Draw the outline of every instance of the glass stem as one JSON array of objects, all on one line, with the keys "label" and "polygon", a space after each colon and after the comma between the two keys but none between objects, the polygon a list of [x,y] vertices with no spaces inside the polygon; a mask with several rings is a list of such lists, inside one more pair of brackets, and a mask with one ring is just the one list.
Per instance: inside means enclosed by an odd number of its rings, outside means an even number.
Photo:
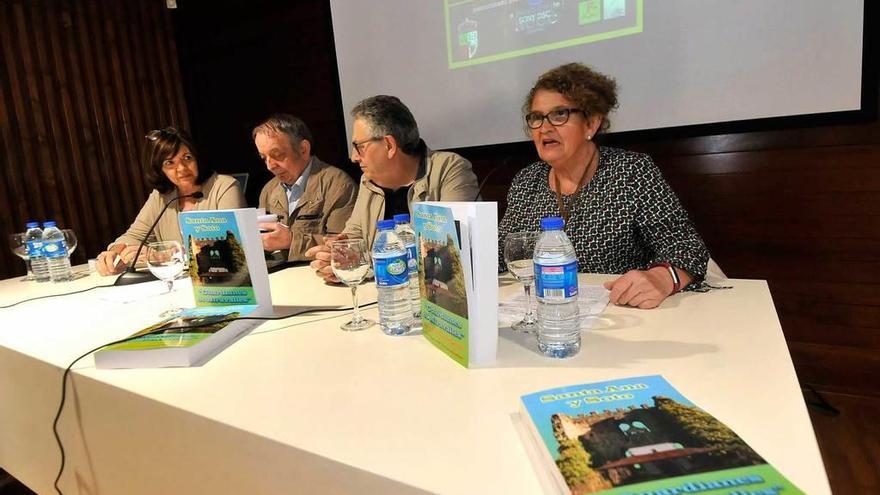
[{"label": "glass stem", "polygon": [[352,296],[353,314],[352,319],[352,323],[359,323],[362,319],[360,315],[356,292],[357,288],[357,285],[352,285],[351,288]]},{"label": "glass stem", "polygon": [[168,285],[168,290],[167,294],[169,299],[169,311],[176,311],[177,309],[174,301],[172,291],[173,293],[173,287],[174,283],[173,279],[166,281],[167,287]]},{"label": "glass stem", "polygon": [[532,308],[531,299],[531,284],[524,284],[524,289],[526,296],[526,312],[523,321],[526,323],[532,323],[536,320]]}]

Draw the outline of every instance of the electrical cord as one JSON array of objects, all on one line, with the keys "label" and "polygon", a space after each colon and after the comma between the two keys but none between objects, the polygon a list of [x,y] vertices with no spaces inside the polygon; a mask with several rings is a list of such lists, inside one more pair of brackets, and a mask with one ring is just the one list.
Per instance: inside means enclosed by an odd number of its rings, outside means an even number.
[{"label": "electrical cord", "polygon": [[[169,326],[163,326],[147,333],[131,336],[102,345],[90,350],[73,360],[66,368],[62,376],[62,391],[59,406],[53,422],[53,433],[61,455],[61,464],[54,483],[54,488],[59,495],[63,494],[58,485],[65,467],[65,451],[58,430],[58,425],[66,400],[66,388],[67,378],[75,364],[82,359],[95,352],[106,347],[123,343],[150,335],[176,329],[190,329],[227,323],[234,321],[247,320],[276,321],[311,313],[324,312],[339,312],[352,311],[355,307],[347,307],[343,308],[313,308],[282,316],[266,317],[237,317],[191,325]],[[360,309],[378,304],[376,302],[358,305]],[[68,293],[73,294],[97,288],[93,287],[82,291]]]},{"label": "electrical cord", "polygon": [[78,294],[90,291],[98,288],[113,287],[113,283],[108,285],[99,285],[76,291],[64,293],[47,295],[23,300],[9,305],[1,306],[0,305],[0,309],[5,309],[9,308],[25,303],[37,300],[58,297],[70,295]]}]

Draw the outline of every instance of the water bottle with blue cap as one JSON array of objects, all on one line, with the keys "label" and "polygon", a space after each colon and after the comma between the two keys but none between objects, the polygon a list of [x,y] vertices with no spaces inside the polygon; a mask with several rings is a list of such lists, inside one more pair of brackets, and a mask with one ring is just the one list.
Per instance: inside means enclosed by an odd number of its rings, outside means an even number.
[{"label": "water bottle with blue cap", "polygon": [[389,335],[403,335],[410,331],[413,316],[411,307],[408,265],[408,255],[403,243],[394,231],[396,222],[392,219],[379,221],[377,225],[378,231],[372,250],[375,278],[378,295],[379,322],[383,332]]},{"label": "water bottle with blue cap", "polygon": [[535,272],[538,330],[537,337],[539,350],[548,357],[563,358],[574,356],[579,352],[581,343],[578,302],[577,259],[573,246],[563,230],[564,222],[561,217],[548,217],[541,220],[542,233],[536,244],[533,259]]}]

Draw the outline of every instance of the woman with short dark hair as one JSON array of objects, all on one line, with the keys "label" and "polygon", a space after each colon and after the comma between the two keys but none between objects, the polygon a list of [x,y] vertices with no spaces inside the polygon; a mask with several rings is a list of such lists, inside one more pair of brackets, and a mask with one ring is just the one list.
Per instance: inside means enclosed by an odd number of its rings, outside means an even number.
[{"label": "woman with short dark hair", "polygon": [[499,228],[499,252],[508,232],[539,231],[542,217],[559,216],[565,220],[565,230],[576,250],[579,271],[623,275],[605,285],[611,292],[611,302],[643,308],[655,308],[668,296],[704,278],[709,257],[708,250],[675,194],[649,156],[595,144],[595,137],[609,128],[608,115],[618,104],[615,80],[581,64],[571,63],[553,69],[542,75],[530,91],[523,106],[524,124],[541,160],[520,171],[514,179],[508,194],[508,206]]},{"label": "woman with short dark hair", "polygon": [[[153,232],[156,240],[182,240],[176,213],[181,211],[227,209],[240,208],[247,205],[239,183],[231,176],[217,174],[205,164],[199,164],[197,152],[189,135],[172,127],[162,129],[151,131],[146,135],[146,145],[144,149],[144,173],[147,183],[153,190],[132,225],[103,252],[98,255],[96,265],[100,274],[105,275],[122,272],[131,261],[139,245],[168,202],[174,200],[157,224]],[[189,195],[200,191],[203,196],[197,199]]]}]

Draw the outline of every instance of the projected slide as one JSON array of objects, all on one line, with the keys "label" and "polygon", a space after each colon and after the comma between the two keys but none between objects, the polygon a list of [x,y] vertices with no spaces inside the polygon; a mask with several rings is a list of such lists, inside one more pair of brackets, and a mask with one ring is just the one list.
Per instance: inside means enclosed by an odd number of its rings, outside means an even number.
[{"label": "projected slide", "polygon": [[643,23],[642,0],[445,0],[446,35],[449,68],[453,69],[598,41],[642,32]]}]

